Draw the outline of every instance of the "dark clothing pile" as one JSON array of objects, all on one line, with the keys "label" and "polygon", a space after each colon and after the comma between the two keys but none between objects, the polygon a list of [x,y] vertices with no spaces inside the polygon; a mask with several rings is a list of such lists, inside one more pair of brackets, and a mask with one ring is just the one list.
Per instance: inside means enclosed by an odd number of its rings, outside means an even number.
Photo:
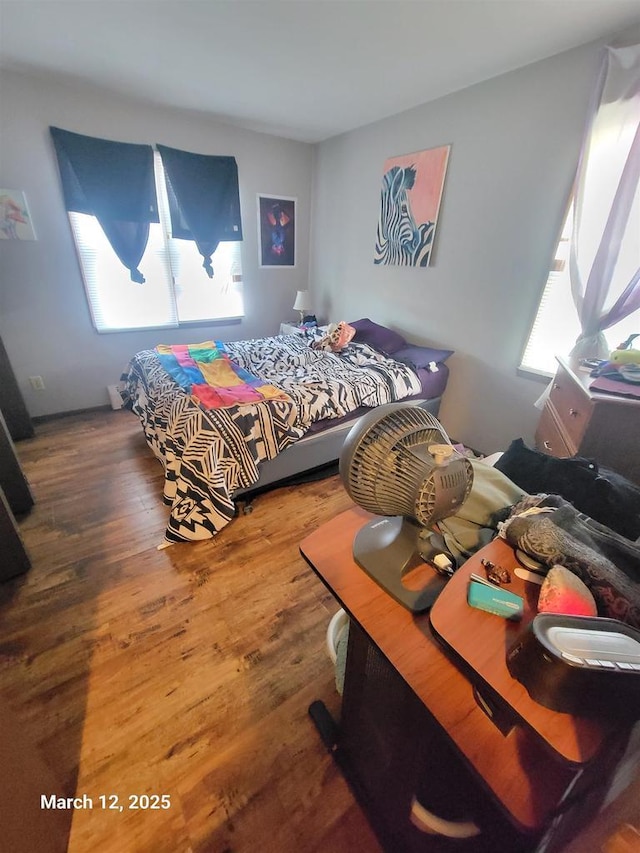
[{"label": "dark clothing pile", "polygon": [[640,487],[613,470],[599,466],[595,460],[579,457],[558,459],[527,447],[521,438],[513,441],[494,466],[525,492],[532,495],[543,493],[561,496],[578,510],[611,530],[633,541],[640,539]]}]

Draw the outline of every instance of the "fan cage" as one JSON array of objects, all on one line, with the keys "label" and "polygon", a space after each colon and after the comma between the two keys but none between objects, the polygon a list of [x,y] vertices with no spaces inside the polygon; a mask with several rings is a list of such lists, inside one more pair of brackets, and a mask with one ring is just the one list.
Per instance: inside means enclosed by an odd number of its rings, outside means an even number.
[{"label": "fan cage", "polygon": [[443,468],[438,468],[431,470],[422,483],[412,514],[421,524],[426,525],[434,523],[455,513],[458,507],[466,501],[472,486],[473,478],[473,470],[470,461],[458,454]]},{"label": "fan cage", "polygon": [[413,517],[424,526],[453,513],[466,498],[470,490],[473,473],[469,461],[455,452],[449,463],[437,467],[427,448],[435,443],[452,445],[443,427],[430,413],[419,407],[407,404],[389,404],[363,416],[347,437],[340,462],[340,470],[346,489],[354,501],[364,508],[379,515]]}]

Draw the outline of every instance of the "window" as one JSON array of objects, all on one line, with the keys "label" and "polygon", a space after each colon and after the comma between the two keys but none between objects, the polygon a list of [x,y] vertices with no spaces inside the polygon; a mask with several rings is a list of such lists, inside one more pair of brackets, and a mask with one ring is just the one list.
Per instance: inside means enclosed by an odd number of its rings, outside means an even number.
[{"label": "window", "polygon": [[[565,221],[554,259],[525,349],[520,367],[530,372],[553,376],[557,369],[556,355],[568,356],[581,331],[580,322],[572,296],[569,275],[569,251],[572,227],[573,209],[571,205]],[[632,334],[640,332],[640,311],[636,311],[604,332],[609,349],[613,349]],[[624,248],[631,262],[634,256],[638,266],[638,242],[627,239]],[[640,203],[636,203],[635,211],[636,235],[640,232]],[[619,289],[611,295],[615,298],[621,293]]]},{"label": "window", "polygon": [[149,328],[176,327],[182,323],[195,323],[244,317],[240,248],[241,242],[221,242],[213,256],[214,278],[210,279],[202,265],[202,258],[193,241],[172,239],[167,196],[161,158],[157,152],[153,155],[160,224],[151,222],[147,246],[139,267],[146,281],[142,284],[131,281],[129,272],[117,257],[96,218],[90,215],[74,212],[68,213],[77,248],[87,296],[94,325],[99,332],[109,332]]},{"label": "window", "polygon": [[521,363],[521,368],[546,374],[555,373],[555,355],[605,355],[632,335],[640,332],[640,103],[640,44],[618,47],[608,46],[605,51],[579,160],[573,197]]}]

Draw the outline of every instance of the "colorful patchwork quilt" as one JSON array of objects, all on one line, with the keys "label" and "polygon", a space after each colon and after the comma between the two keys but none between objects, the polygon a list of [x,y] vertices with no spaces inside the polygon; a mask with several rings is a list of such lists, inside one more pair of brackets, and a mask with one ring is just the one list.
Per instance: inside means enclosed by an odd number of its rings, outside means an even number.
[{"label": "colorful patchwork quilt", "polygon": [[[123,378],[126,403],[140,418],[147,443],[165,468],[164,500],[172,507],[165,536],[168,541],[188,541],[209,538],[221,530],[235,515],[233,494],[258,482],[260,462],[271,459],[301,438],[315,421],[342,417],[362,406],[373,407],[421,393],[420,378],[406,365],[389,359],[366,344],[350,344],[340,353],[325,352],[310,347],[320,330],[307,337],[292,335],[223,343],[218,342],[141,351],[133,357]],[[259,399],[244,396],[256,393]]]},{"label": "colorful patchwork quilt", "polygon": [[230,359],[222,342],[209,341],[193,345],[160,345],[155,348],[160,364],[182,389],[188,390],[196,401],[206,409],[225,408],[237,405],[258,402],[268,399],[287,400],[287,394],[241,367]]}]

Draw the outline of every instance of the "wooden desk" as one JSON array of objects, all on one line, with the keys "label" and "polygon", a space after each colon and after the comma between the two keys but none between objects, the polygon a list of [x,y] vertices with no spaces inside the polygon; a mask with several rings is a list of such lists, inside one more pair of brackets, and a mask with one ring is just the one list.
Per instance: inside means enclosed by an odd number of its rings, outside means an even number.
[{"label": "wooden desk", "polygon": [[[431,629],[454,653],[454,659],[479,686],[489,688],[489,692],[499,696],[504,707],[510,709],[510,715],[518,725],[526,727],[551,750],[555,757],[578,766],[589,763],[600,751],[615,727],[593,719],[573,717],[568,714],[553,712],[530,698],[524,686],[511,676],[506,665],[506,654],[521,633],[536,615],[539,587],[525,582],[516,576],[513,571],[519,564],[512,549],[504,540],[496,539],[466,562],[454,575],[435,604],[430,614]],[[507,589],[523,598],[524,614],[521,621],[513,622],[470,607],[465,600],[469,576],[474,573],[484,576],[481,558],[487,558],[509,570],[512,580]]]},{"label": "wooden desk", "polygon": [[[472,683],[451,660],[433,634],[428,613],[416,616],[400,606],[358,567],[352,556],[352,543],[357,530],[373,516],[355,506],[324,525],[304,539],[300,547],[302,555],[348,613],[407,684],[450,739],[478,782],[487,788],[515,827],[534,836],[541,833],[580,767],[605,752],[607,732],[594,723],[542,709],[544,722],[542,735],[530,724],[517,724],[504,736],[474,699]],[[495,541],[464,566],[467,571],[478,570],[480,557],[485,556],[504,566],[512,551],[503,541]],[[473,614],[496,621],[496,630],[504,630],[503,621],[488,614]],[[520,701],[525,689],[516,683]]]}]

